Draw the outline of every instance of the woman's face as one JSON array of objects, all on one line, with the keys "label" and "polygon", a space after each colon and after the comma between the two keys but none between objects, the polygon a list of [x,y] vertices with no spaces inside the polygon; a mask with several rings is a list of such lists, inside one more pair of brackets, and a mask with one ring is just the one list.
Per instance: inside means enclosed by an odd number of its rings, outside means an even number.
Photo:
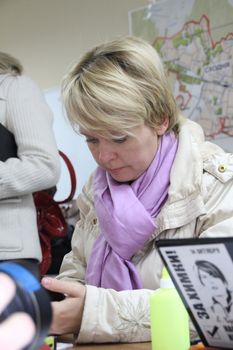
[{"label": "woman's face", "polygon": [[134,129],[133,132],[136,137],[123,135],[118,139],[106,139],[91,132],[80,131],[86,137],[86,141],[93,156],[98,165],[108,171],[115,180],[119,182],[126,182],[134,180],[140,176],[149,166],[155,156],[158,146],[159,136],[165,132],[167,127],[167,123],[163,123],[165,124],[157,128],[157,131],[144,125]]},{"label": "woman's face", "polygon": [[226,291],[226,287],[222,280],[219,278],[211,276],[210,274],[202,270],[200,270],[200,278],[203,284],[208,287],[210,291],[213,296],[220,296],[225,295]]}]

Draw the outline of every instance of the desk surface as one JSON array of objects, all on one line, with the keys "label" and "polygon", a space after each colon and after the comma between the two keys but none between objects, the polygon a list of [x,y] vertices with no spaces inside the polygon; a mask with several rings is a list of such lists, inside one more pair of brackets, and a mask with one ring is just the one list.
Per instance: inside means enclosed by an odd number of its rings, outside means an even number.
[{"label": "desk surface", "polygon": [[[66,349],[68,350],[72,350],[70,349],[77,350],[82,350],[80,349],[87,350],[101,349],[110,350],[151,350],[151,344],[150,342],[147,342],[143,343],[131,343],[123,344],[125,343],[111,344],[85,344],[81,345],[81,344],[68,348]],[[193,346],[188,350],[214,350],[214,348],[207,348],[200,344]]]},{"label": "desk surface", "polygon": [[114,350],[151,350],[151,344],[150,342],[148,343],[135,343],[121,344],[123,343],[115,344],[96,344],[82,345],[80,344],[70,349],[80,350],[78,349],[89,350],[97,349]]},{"label": "desk surface", "polygon": [[[81,349],[88,350],[93,350],[99,347],[99,349],[112,350],[150,350],[152,349],[151,344],[150,342],[146,343],[139,343],[121,344],[123,343],[117,344],[103,344],[77,345],[69,349],[77,350]],[[207,347],[202,346],[204,345],[199,345],[197,346],[192,346],[188,349],[191,350],[216,350],[218,349]]]},{"label": "desk surface", "polygon": [[[101,349],[108,350],[150,350],[152,349],[151,344],[151,342],[143,342],[139,343],[119,343],[115,344],[111,343],[106,344],[100,343],[102,344],[83,344],[73,345],[71,344],[69,348],[67,346],[67,350],[82,350],[80,349],[87,350]],[[205,347],[201,344],[200,343],[198,344],[190,347],[189,350],[216,350],[215,348]],[[72,335],[67,335],[63,336],[59,336],[58,340],[62,342],[64,341],[68,341],[72,339]]]},{"label": "desk surface", "polygon": [[149,342],[145,342],[147,343],[129,343],[125,344],[121,343],[115,344],[86,344],[70,345],[70,347],[67,347],[66,350],[82,350],[80,349],[87,350],[101,349],[108,350],[151,350],[151,343]]}]

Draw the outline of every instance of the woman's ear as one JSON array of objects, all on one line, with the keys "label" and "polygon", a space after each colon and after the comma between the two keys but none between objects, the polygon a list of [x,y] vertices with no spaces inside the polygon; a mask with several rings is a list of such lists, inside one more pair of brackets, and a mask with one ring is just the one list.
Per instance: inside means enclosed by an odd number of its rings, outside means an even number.
[{"label": "woman's ear", "polygon": [[167,130],[169,125],[169,121],[168,117],[165,117],[163,123],[155,128],[156,130],[157,135],[160,136],[164,135]]}]

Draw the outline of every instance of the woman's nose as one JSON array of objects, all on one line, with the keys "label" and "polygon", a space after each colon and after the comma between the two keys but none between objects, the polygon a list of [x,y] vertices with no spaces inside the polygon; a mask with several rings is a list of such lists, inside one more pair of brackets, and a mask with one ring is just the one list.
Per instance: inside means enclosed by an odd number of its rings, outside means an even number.
[{"label": "woman's nose", "polygon": [[107,144],[104,144],[100,145],[98,155],[99,161],[102,163],[106,163],[110,161],[115,158],[115,153],[110,144],[105,143]]}]

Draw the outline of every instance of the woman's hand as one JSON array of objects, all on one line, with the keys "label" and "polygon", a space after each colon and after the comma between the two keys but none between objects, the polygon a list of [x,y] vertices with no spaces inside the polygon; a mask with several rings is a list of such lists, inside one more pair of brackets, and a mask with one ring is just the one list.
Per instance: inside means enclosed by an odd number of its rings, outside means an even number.
[{"label": "woman's hand", "polygon": [[78,333],[81,325],[85,299],[86,289],[83,285],[77,282],[66,281],[58,280],[54,278],[44,277],[41,282],[44,288],[50,291],[62,293],[66,295],[66,297],[64,300],[57,302],[52,302],[53,315],[53,319],[52,324],[50,328],[50,333],[53,334]]},{"label": "woman's hand", "polygon": [[[7,319],[1,322],[0,329],[0,348],[6,350],[15,350],[22,349],[32,341],[36,331],[35,325],[33,321],[29,315],[23,312],[16,312],[11,314]],[[0,277],[0,312],[5,309],[11,300],[14,296],[16,288],[14,283],[9,276],[1,272]]]}]

